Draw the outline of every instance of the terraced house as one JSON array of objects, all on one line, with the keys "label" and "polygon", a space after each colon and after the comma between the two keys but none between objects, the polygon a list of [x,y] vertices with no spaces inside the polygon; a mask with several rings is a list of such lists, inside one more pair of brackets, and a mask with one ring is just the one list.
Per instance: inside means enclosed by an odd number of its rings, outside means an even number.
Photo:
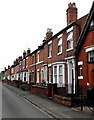
[{"label": "terraced house", "polygon": [[[84,61],[87,57],[83,58],[84,57],[82,53],[84,49],[80,41],[86,41],[90,40],[91,42],[85,46],[85,54],[88,53],[88,60],[93,60],[94,56],[93,52],[94,44],[93,33],[94,31],[91,28],[94,22],[94,12],[92,12],[94,7],[94,2],[90,13],[78,19],[78,10],[75,3],[70,3],[68,4],[68,8],[66,11],[67,22],[67,26],[56,34],[54,36],[52,30],[52,29],[47,28],[47,32],[42,44],[34,51],[32,52],[29,50],[23,52],[23,57],[19,57],[10,68],[11,70],[11,81],[16,80],[18,80],[27,81],[31,88],[30,90],[34,93],[35,93],[47,96],[52,96],[55,94],[57,94],[65,96],[73,94],[78,94],[78,87],[80,82],[83,81],[81,85],[85,85],[87,80],[85,78],[86,72],[84,71],[89,70],[83,66],[84,75],[79,77],[79,69],[76,69],[80,66],[77,65],[82,65]],[[92,33],[90,33],[89,32],[87,37],[85,38],[89,40],[83,40],[82,40],[87,33],[88,27],[86,26],[90,26],[90,31],[92,30]],[[94,70],[94,65],[92,61],[92,65],[89,64],[88,66],[91,70],[91,65],[92,67],[93,67],[92,71]],[[92,78],[91,78],[94,82],[94,74],[92,73]],[[81,75],[82,73],[82,67],[80,67],[80,73]],[[91,73],[87,72],[90,73],[87,75],[91,76]],[[92,37],[89,37],[90,35],[91,34]],[[83,80],[78,80],[78,79],[82,79]]]}]

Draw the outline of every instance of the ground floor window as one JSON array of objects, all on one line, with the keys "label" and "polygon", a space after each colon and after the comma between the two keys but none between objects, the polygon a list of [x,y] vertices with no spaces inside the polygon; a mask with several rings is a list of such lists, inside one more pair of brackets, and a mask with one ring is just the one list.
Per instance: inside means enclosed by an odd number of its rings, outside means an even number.
[{"label": "ground floor window", "polygon": [[38,68],[37,73],[37,83],[39,83],[39,79],[40,77],[39,73],[40,73]]},{"label": "ground floor window", "polygon": [[33,70],[32,72],[32,82],[36,81],[35,80],[35,75]]},{"label": "ground floor window", "polygon": [[20,74],[18,74],[18,80],[20,80]]},{"label": "ground floor window", "polygon": [[54,66],[54,82],[57,83],[57,66]]},{"label": "ground floor window", "polygon": [[65,70],[64,66],[66,65],[63,64],[57,64],[53,66],[53,76],[54,74],[53,82],[59,84],[57,85],[62,87],[65,83]]},{"label": "ground floor window", "polygon": [[48,68],[49,78],[49,83],[52,83],[52,71],[51,67]]},{"label": "ground floor window", "polygon": [[63,84],[63,66],[61,64],[59,67],[59,83],[62,84]]},{"label": "ground floor window", "polygon": [[24,81],[26,81],[26,71],[24,74]]},{"label": "ground floor window", "polygon": [[47,78],[47,66],[46,66],[44,67],[43,68],[43,78],[44,76],[43,81],[47,84],[48,83]]}]

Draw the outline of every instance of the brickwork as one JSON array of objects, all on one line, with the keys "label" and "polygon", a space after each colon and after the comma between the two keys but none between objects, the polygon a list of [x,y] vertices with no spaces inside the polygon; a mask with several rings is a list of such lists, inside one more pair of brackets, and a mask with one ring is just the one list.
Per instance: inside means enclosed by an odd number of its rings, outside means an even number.
[{"label": "brickwork", "polygon": [[94,63],[92,64],[88,64],[87,61],[88,63],[87,59],[88,60],[86,51],[86,47],[93,45],[94,45],[94,39],[93,41],[94,37],[93,39],[94,30],[89,32],[88,32],[85,38],[85,41],[80,50],[78,58],[78,61],[83,61],[83,69],[82,67],[83,71],[83,79],[81,79],[79,80],[80,84],[81,85],[86,87],[88,82],[89,84],[90,82],[90,86],[94,86],[94,76],[93,72],[91,72],[94,68]]}]

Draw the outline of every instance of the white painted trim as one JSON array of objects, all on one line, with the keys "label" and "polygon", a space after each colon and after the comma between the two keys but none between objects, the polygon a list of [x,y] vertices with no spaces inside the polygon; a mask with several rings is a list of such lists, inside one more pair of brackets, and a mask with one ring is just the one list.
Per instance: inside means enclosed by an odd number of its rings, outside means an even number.
[{"label": "white painted trim", "polygon": [[94,46],[91,46],[86,48],[86,52],[89,52],[94,50]]},{"label": "white painted trim", "polygon": [[[57,67],[57,87],[63,87],[61,86],[65,84],[65,64],[63,63],[61,64],[57,64],[53,65],[53,83],[55,83],[54,68],[56,65]],[[62,83],[60,83],[59,78],[59,66],[61,66],[62,64],[62,74],[63,76]]]},{"label": "white painted trim", "polygon": [[70,48],[66,50],[67,52],[73,50],[73,48]]},{"label": "white painted trim", "polygon": [[73,26],[67,30],[67,33],[73,30]]},{"label": "white painted trim", "polygon": [[47,66],[47,64],[43,64],[42,66]]},{"label": "white painted trim", "polygon": [[56,54],[58,55],[58,56],[62,54],[62,52],[60,52]]},{"label": "white painted trim", "polygon": [[37,69],[37,72],[41,71],[39,70],[41,69]]},{"label": "white painted trim", "polygon": [[74,59],[75,57],[76,56],[72,56],[65,58],[65,60]]},{"label": "white painted trim", "polygon": [[32,65],[29,66],[31,67],[36,66],[34,65],[36,64],[32,64]]},{"label": "white painted trim", "polygon": [[43,63],[45,61],[41,61],[37,63],[35,64],[37,65]]},{"label": "white painted trim", "polygon": [[52,41],[51,41],[47,43],[49,44],[48,45],[52,44]]},{"label": "white painted trim", "polygon": [[83,65],[83,61],[79,61],[78,63],[78,67],[80,65]]},{"label": "white painted trim", "polygon": [[51,67],[52,65],[53,64],[48,64],[48,67]]},{"label": "white painted trim", "polygon": [[61,34],[57,36],[58,39],[62,37],[63,36],[62,32]]},{"label": "white painted trim", "polygon": [[62,62],[56,62],[52,63],[52,65],[63,64],[67,63],[64,61],[60,61]]},{"label": "white painted trim", "polygon": [[78,79],[83,79],[83,76],[78,76]]},{"label": "white painted trim", "polygon": [[49,56],[48,59],[49,59],[53,56]]},{"label": "white painted trim", "polygon": [[36,53],[40,53],[40,49],[39,51]]}]

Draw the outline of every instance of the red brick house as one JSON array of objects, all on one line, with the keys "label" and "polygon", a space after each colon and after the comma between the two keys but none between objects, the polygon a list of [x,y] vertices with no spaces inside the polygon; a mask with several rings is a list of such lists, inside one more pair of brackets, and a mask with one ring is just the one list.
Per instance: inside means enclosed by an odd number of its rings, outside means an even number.
[{"label": "red brick house", "polygon": [[[75,3],[70,3],[66,12],[67,22],[67,26],[56,34],[54,36],[51,29],[47,29],[46,37],[44,38],[43,42],[35,51],[31,52],[28,50],[23,52],[23,57],[19,57],[14,63],[15,64],[11,66],[11,80],[22,80],[23,82],[27,82],[32,85],[31,86],[31,90],[32,92],[42,94],[47,96],[49,93],[51,97],[54,94],[61,94],[65,96],[71,94],[77,94],[78,90],[78,82],[80,83],[79,84],[84,86],[89,85],[94,85],[94,62],[93,64],[94,56],[93,58],[94,50],[94,44],[93,37],[94,29],[93,23],[94,25],[94,20],[91,23],[91,19],[94,19],[94,17],[93,10],[94,5],[93,5],[89,14],[82,17],[82,18],[78,19],[77,17],[77,13],[78,11],[76,7]],[[82,64],[83,66],[83,76],[81,75],[82,73]],[[87,60],[90,60],[88,63]],[[78,65],[78,70],[77,67],[77,63]],[[78,64],[77,62],[78,59]],[[55,87],[53,86],[56,85]],[[56,92],[53,91],[55,90]]]},{"label": "red brick house", "polygon": [[75,54],[77,58],[77,62],[78,72],[77,74],[78,78],[77,77],[78,81],[78,84],[85,88],[90,87],[94,87],[94,2],[93,2],[90,12],[88,15],[87,19],[85,23],[84,27],[82,31],[77,45]]},{"label": "red brick house", "polygon": [[7,70],[5,66],[4,75],[4,79],[6,82],[11,81],[11,68],[8,64],[8,66]]},{"label": "red brick house", "polygon": [[[67,27],[66,27],[59,32],[53,36],[51,35],[53,34],[51,30],[52,29],[48,29],[46,34],[46,38],[41,48],[43,51],[44,49],[44,55],[43,64],[41,69],[43,69],[43,74],[42,72],[43,80],[47,83],[57,83],[57,87],[62,89],[62,86],[65,90],[66,91],[61,91],[62,93],[66,93],[65,92],[69,94],[72,93],[72,85],[74,86],[73,91],[75,94],[76,92],[77,83],[76,78],[76,72],[75,55],[74,57],[75,49],[76,44],[77,46],[77,41],[79,37],[81,31],[87,16],[87,15],[77,20],[77,9],[74,3],[68,5],[67,14]],[[47,39],[48,38],[50,39]],[[36,66],[37,68],[37,65]]]}]

